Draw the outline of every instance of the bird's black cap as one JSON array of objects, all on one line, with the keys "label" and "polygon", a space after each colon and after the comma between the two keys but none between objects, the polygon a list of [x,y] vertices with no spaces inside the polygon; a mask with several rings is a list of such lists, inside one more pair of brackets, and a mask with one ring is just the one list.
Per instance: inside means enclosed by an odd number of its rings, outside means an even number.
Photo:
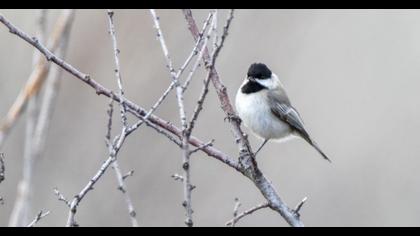
[{"label": "bird's black cap", "polygon": [[264,64],[262,63],[253,63],[249,68],[247,75],[249,77],[261,79],[267,79],[271,77],[272,73],[270,69]]}]

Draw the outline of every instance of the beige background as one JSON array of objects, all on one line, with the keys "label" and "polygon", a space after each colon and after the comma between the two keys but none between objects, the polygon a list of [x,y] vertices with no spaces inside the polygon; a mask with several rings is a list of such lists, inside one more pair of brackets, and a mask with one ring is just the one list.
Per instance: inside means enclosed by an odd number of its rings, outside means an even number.
[{"label": "beige background", "polygon": [[[230,33],[217,64],[217,69],[232,99],[249,66],[252,62],[264,62],[278,74],[287,88],[293,103],[300,112],[311,134],[333,161],[333,165],[326,162],[305,142],[297,139],[283,144],[271,143],[265,147],[258,158],[261,168],[272,181],[285,201],[292,207],[307,195],[309,200],[302,210],[302,219],[307,226],[420,226],[420,180],[419,176],[420,86],[420,10],[237,10]],[[51,214],[41,221],[39,226],[61,226],[65,224],[68,209],[53,195],[53,188],[57,187],[69,198],[78,193],[100,166],[107,152],[104,142],[108,98],[96,96],[94,91],[69,75],[65,73],[50,130],[45,154],[36,165],[36,170],[33,215],[41,209],[51,210]],[[126,181],[142,226],[183,226],[182,184],[171,179],[172,174],[181,172],[181,152],[166,139],[147,127],[142,127],[127,140],[119,156],[123,172],[134,169],[136,173]],[[146,108],[150,107],[170,82],[160,46],[156,38],[149,12],[144,10],[118,10],[115,16],[117,35],[121,51],[122,72],[127,97]],[[264,200],[251,182],[233,170],[201,153],[196,153],[192,160],[192,183],[197,186],[193,193],[194,223],[198,226],[222,226],[231,217],[235,197],[240,197],[242,204],[241,211],[250,208]],[[115,89],[114,67],[110,37],[107,33],[107,19],[104,10],[78,10],[69,45],[68,62],[106,86]],[[28,44],[8,33],[4,26],[0,26],[0,115],[4,116],[30,73],[33,49]],[[80,205],[76,220],[83,226],[130,226],[124,200],[117,189],[114,175],[110,170]],[[0,206],[0,226],[6,226],[13,206],[17,183],[21,175],[25,119],[23,115],[1,151],[5,153],[7,166],[6,179],[0,186],[0,196],[5,197],[5,204]],[[215,138],[215,145],[232,156],[237,155],[237,149],[212,87],[194,134],[204,140]],[[193,41],[180,10],[158,10],[170,53],[178,68],[192,49]],[[264,209],[242,220],[239,226],[286,226],[285,222],[277,213]],[[24,31],[33,34],[35,10],[0,10],[8,18]],[[170,97],[157,111],[158,115],[179,124],[175,95],[171,93]],[[201,70],[186,95],[187,108],[190,115],[201,88],[204,74]],[[195,10],[194,14],[200,24],[208,14],[205,10]],[[226,11],[221,11],[219,23],[224,24]],[[53,9],[49,19],[55,19],[59,12]],[[254,147],[261,142],[252,136],[251,141]]]}]

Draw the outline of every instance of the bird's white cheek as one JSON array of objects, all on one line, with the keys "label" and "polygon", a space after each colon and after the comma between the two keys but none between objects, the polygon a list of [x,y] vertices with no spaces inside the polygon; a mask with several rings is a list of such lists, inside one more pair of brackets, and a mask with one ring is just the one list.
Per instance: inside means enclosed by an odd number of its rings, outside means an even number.
[{"label": "bird's white cheek", "polygon": [[269,89],[269,90],[274,89],[277,87],[277,82],[272,79],[256,79],[257,82],[263,86]]}]

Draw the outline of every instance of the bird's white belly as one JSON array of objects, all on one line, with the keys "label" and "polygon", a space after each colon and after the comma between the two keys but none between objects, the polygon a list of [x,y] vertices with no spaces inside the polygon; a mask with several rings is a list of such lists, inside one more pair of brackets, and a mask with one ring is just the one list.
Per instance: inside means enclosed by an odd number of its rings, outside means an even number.
[{"label": "bird's white belly", "polygon": [[266,96],[265,91],[261,91],[256,93],[248,94],[244,94],[238,91],[236,98],[236,108],[239,116],[242,120],[244,125],[253,131],[257,135],[264,139],[283,139],[291,134],[291,130],[290,126],[279,119],[273,114],[272,114],[271,110],[266,101]]}]

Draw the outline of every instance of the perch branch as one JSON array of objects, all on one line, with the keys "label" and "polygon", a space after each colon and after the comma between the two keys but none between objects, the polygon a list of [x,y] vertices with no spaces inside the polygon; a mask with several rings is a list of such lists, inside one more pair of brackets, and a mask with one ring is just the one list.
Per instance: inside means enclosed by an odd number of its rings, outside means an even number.
[{"label": "perch branch", "polygon": [[[234,110],[227,93],[227,89],[223,84],[220,79],[217,72],[214,68],[212,69],[207,66],[213,64],[211,61],[212,59],[207,49],[205,50],[203,58],[205,64],[212,72],[211,80],[215,88],[223,110],[228,118],[238,145],[240,155],[239,162],[240,168],[237,170],[249,178],[256,186],[267,200],[269,203],[270,208],[276,211],[292,226],[304,226],[298,215],[293,212],[293,210],[288,207],[280,197],[272,184],[259,169],[255,160],[249,141],[242,131],[240,124],[240,120]],[[183,12],[188,25],[188,28],[196,41],[198,37],[198,29],[190,9],[184,9]],[[231,10],[226,25],[223,30],[222,41],[227,35],[229,26],[233,18],[233,10]]]}]

